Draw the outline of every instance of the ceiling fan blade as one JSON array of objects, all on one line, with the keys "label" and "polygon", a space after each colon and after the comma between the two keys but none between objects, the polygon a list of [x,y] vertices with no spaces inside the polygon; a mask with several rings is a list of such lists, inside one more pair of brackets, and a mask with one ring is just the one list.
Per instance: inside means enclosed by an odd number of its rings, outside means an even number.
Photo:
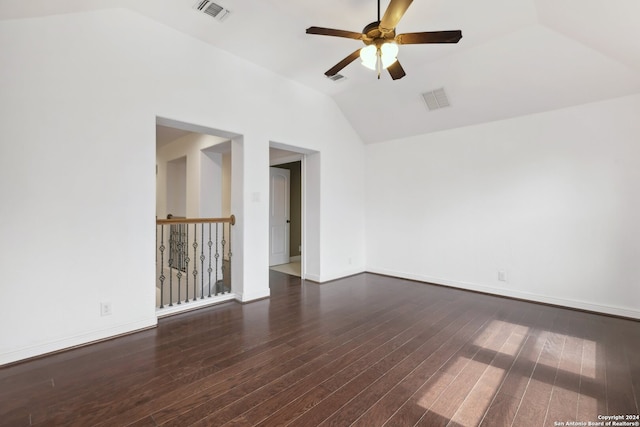
[{"label": "ceiling fan blade", "polygon": [[395,40],[399,44],[414,44],[437,43],[457,43],[462,38],[462,34],[460,30],[456,30],[452,31],[442,31],[430,32],[408,33],[397,35]]},{"label": "ceiling fan blade", "polygon": [[397,61],[390,65],[387,69],[393,80],[395,80],[400,79],[406,75],[406,74],[403,68],[400,64],[399,61],[395,60]]},{"label": "ceiling fan blade", "polygon": [[359,40],[363,40],[363,34],[361,33],[354,32],[342,30],[334,29],[319,27],[311,26],[306,31],[307,34],[313,34],[331,36],[339,37],[348,38]]},{"label": "ceiling fan blade", "polygon": [[391,1],[384,14],[380,22],[379,27],[382,29],[389,31],[393,31],[413,0],[391,0]]},{"label": "ceiling fan blade", "polygon": [[333,76],[360,56],[360,49],[358,49],[345,58],[330,69],[324,73],[327,77]]}]

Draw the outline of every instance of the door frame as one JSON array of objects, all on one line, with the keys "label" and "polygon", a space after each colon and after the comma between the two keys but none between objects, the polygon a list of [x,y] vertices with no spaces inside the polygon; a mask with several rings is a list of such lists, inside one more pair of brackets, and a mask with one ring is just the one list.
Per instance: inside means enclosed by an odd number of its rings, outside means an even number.
[{"label": "door frame", "polygon": [[[306,276],[306,235],[305,231],[306,227],[306,201],[307,195],[305,190],[307,178],[306,173],[306,162],[307,154],[316,153],[313,151],[307,150],[282,144],[274,143],[270,143],[270,148],[276,148],[280,150],[289,151],[290,155],[283,157],[274,158],[270,155],[269,167],[277,167],[278,165],[300,161],[301,163],[301,216],[301,262],[301,279],[304,280]],[[291,151],[294,150],[301,150],[301,152],[297,151]]]}]

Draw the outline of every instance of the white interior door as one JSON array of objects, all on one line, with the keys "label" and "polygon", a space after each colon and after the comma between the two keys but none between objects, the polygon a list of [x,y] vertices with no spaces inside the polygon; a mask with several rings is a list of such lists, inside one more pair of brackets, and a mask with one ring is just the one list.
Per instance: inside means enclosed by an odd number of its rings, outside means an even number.
[{"label": "white interior door", "polygon": [[290,170],[272,167],[270,169],[270,260],[269,262],[270,266],[288,263],[290,251],[289,248],[289,218]]}]

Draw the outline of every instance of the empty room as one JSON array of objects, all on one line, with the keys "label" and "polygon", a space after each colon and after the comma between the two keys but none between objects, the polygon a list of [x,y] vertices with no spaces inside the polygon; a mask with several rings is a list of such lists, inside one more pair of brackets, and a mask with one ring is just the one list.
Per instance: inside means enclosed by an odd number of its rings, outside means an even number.
[{"label": "empty room", "polygon": [[[30,1],[0,1],[0,243],[0,426],[356,425],[361,426],[640,426],[640,44],[636,35],[640,4],[633,0],[486,0],[329,0],[92,0]],[[297,270],[273,269],[294,262]]]}]

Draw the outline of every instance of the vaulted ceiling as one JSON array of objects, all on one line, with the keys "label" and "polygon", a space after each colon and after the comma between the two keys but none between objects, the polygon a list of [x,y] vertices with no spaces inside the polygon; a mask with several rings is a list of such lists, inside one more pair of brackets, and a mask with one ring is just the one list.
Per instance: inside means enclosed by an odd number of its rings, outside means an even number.
[{"label": "vaulted ceiling", "polygon": [[[357,60],[340,72],[347,78],[335,83],[324,76],[325,71],[363,44],[355,40],[305,34],[305,29],[312,25],[360,32],[366,24],[376,20],[377,4],[375,0],[214,0],[231,12],[223,22],[219,21],[194,9],[195,0],[1,0],[0,20],[119,7],[130,9],[331,96],[365,143],[370,143],[556,109],[640,92],[640,0],[414,0],[397,28],[397,33],[461,29],[464,38],[457,44],[437,45],[402,45],[398,56],[408,76],[394,82],[386,73],[378,80],[375,73],[363,67]],[[452,106],[429,112],[421,94],[443,87]],[[390,1],[383,0],[381,5],[383,12]]]}]

